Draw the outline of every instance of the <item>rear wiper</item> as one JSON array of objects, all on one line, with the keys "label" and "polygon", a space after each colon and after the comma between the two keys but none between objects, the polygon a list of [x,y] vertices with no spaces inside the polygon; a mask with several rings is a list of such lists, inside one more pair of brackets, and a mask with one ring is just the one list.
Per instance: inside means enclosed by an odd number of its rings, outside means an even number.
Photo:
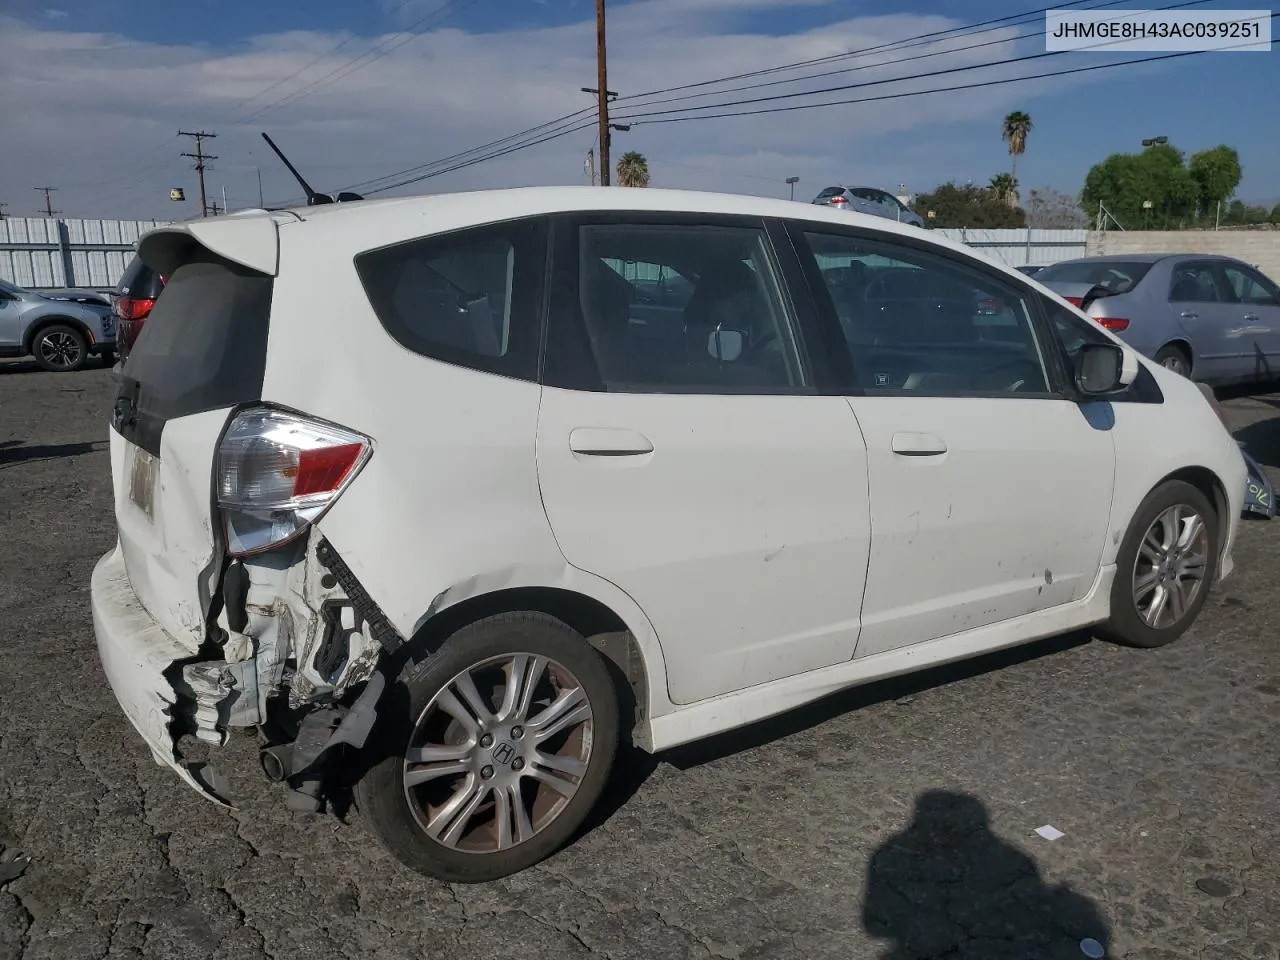
[{"label": "rear wiper", "polygon": [[336,202],[346,202],[365,199],[358,194],[346,191],[339,192],[336,197],[316,192],[307,182],[272,140],[266,132],[261,132],[262,137],[282,161],[301,186],[306,195],[308,206],[328,204]]}]

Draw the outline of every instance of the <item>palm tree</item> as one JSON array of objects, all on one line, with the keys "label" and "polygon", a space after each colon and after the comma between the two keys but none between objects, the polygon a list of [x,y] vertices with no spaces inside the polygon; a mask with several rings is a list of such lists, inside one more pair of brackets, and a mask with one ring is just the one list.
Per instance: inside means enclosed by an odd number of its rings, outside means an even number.
[{"label": "palm tree", "polygon": [[1011,206],[1016,206],[1017,182],[1010,173],[1000,173],[991,178],[989,188],[996,197]]},{"label": "palm tree", "polygon": [[651,181],[646,158],[640,153],[636,151],[627,151],[620,159],[617,166],[617,181],[619,186],[632,187],[647,187]]},{"label": "palm tree", "polygon": [[1002,139],[1007,143],[1009,152],[1012,158],[1011,175],[1015,181],[1015,185],[1013,197],[1016,205],[1016,172],[1017,160],[1025,151],[1029,135],[1033,128],[1032,120],[1027,113],[1020,111],[1015,111],[1008,114],[1004,119],[1002,127]]}]

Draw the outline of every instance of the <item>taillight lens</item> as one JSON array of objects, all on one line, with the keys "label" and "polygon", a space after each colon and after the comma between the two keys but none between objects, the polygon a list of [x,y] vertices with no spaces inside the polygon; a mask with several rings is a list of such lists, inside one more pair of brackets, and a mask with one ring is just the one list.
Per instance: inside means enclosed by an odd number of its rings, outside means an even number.
[{"label": "taillight lens", "polygon": [[1116,332],[1125,330],[1129,325],[1129,320],[1125,318],[1103,317],[1095,317],[1095,321],[1106,329]]},{"label": "taillight lens", "polygon": [[1074,306],[1078,307],[1082,307],[1083,302],[1083,298],[1077,297],[1067,296],[1063,299],[1065,299]]},{"label": "taillight lens", "polygon": [[282,411],[254,409],[235,416],[219,448],[217,466],[217,501],[223,517],[228,551],[233,557],[259,553],[290,541],[319,519],[351,482],[372,453],[371,439],[343,428]]},{"label": "taillight lens", "polygon": [[840,196],[835,196],[830,199],[829,204],[835,206],[847,206],[848,202],[847,198]]},{"label": "taillight lens", "polygon": [[117,316],[126,320],[136,320],[145,319],[154,307],[155,299],[151,298],[135,298],[123,296],[116,299],[113,309]]}]

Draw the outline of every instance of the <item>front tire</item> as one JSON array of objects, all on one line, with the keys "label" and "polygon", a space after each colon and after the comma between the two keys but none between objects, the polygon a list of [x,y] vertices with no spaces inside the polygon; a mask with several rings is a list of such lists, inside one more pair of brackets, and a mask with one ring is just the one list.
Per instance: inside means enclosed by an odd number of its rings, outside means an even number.
[{"label": "front tire", "polygon": [[1153,359],[1161,366],[1187,378],[1191,377],[1192,365],[1188,353],[1180,347],[1173,345],[1168,345],[1158,350]]},{"label": "front tire", "polygon": [[1116,640],[1135,647],[1152,648],[1172,643],[1192,625],[1203,606],[1216,575],[1218,558],[1218,519],[1212,505],[1200,490],[1183,481],[1169,481],[1156,488],[1139,507],[1118,552],[1116,576],[1112,586],[1111,615],[1105,631]]},{"label": "front tire", "polygon": [[356,803],[379,839],[400,860],[418,872],[449,882],[478,883],[514,874],[548,857],[572,837],[597,801],[610,774],[618,742],[618,702],[613,680],[601,656],[563,622],[541,613],[521,612],[493,616],[460,629],[425,660],[405,665],[396,684],[407,709],[380,715],[370,747],[380,759],[356,785]]},{"label": "front tire", "polygon": [[42,368],[51,372],[72,372],[80,370],[85,365],[88,355],[88,343],[83,333],[74,327],[66,324],[55,324],[40,330],[32,342],[32,353]]}]

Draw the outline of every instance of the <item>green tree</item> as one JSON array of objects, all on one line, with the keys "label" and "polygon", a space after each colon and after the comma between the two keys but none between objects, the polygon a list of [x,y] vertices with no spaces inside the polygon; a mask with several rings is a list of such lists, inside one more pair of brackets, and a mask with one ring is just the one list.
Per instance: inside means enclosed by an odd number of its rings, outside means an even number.
[{"label": "green tree", "polygon": [[1242,177],[1242,171],[1237,150],[1224,144],[1192,155],[1188,163],[1188,170],[1198,189],[1201,213],[1212,214],[1219,203],[1227,201],[1234,193]]},{"label": "green tree", "polygon": [[1010,204],[991,189],[972,185],[958,186],[953,182],[947,182],[931,192],[919,194],[912,207],[927,217],[931,226],[939,228],[1021,228],[1027,224],[1023,210]]},{"label": "green tree", "polygon": [[1010,174],[1015,183],[1014,205],[1017,200],[1016,194],[1017,164],[1018,158],[1025,153],[1028,138],[1033,128],[1033,122],[1027,113],[1020,111],[1015,111],[1008,114],[1003,120],[1001,132],[1002,139],[1006,142],[1012,161]]},{"label": "green tree", "polygon": [[1272,223],[1280,223],[1280,201],[1271,210],[1269,216],[1269,221]]},{"label": "green tree", "polygon": [[1011,206],[1015,206],[1017,201],[1017,182],[1010,173],[1000,173],[991,178],[989,188],[993,194]]},{"label": "green tree", "polygon": [[1200,191],[1185,164],[1182,152],[1172,145],[1162,144],[1150,147],[1137,154],[1114,154],[1089,170],[1081,196],[1081,206],[1087,216],[1096,215],[1100,201],[1125,229],[1166,229],[1186,225],[1194,218]]},{"label": "green tree", "polygon": [[628,151],[622,156],[617,165],[617,181],[619,186],[630,187],[647,187],[651,181],[646,158],[640,153],[636,151]]}]

